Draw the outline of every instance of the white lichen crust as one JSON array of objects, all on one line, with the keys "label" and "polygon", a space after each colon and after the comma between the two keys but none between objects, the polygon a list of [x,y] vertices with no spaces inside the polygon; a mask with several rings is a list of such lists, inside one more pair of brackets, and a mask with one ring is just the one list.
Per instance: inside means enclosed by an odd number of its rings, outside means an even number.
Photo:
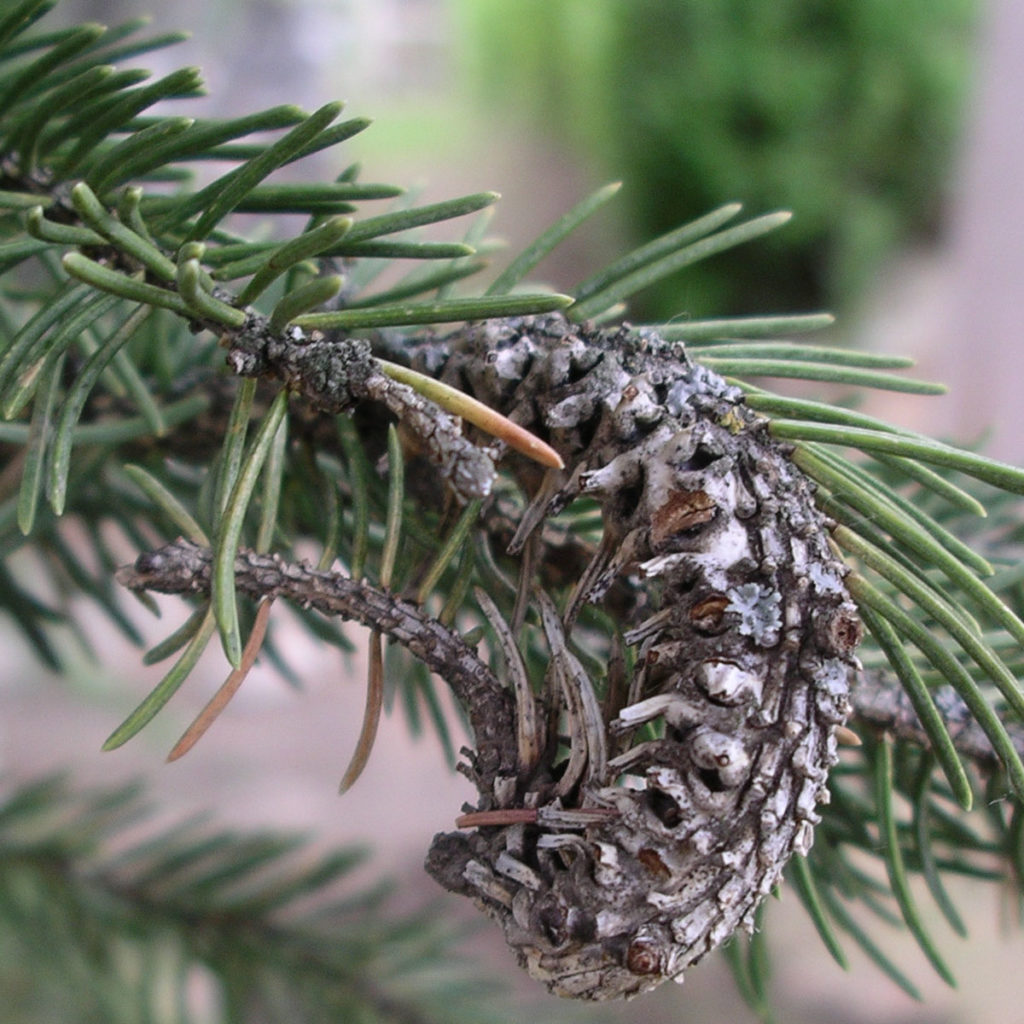
[{"label": "white lichen crust", "polygon": [[[542,703],[558,693],[562,726],[572,737],[567,761],[556,732],[536,763],[521,763],[515,777],[484,777],[474,830],[436,836],[427,867],[445,887],[471,897],[501,925],[524,967],[560,995],[592,999],[631,996],[674,978],[735,931],[751,927],[755,909],[776,884],[791,854],[807,852],[835,753],[834,729],[848,714],[848,685],[861,628],[809,485],[757,417],[743,406],[740,392],[655,336],[586,329],[554,316],[489,323],[462,334],[458,348],[444,357],[444,377],[541,435],[560,452],[568,468],[537,485],[513,543],[515,549],[550,516],[584,494],[597,500],[603,513],[604,539],[558,620],[545,605],[543,616],[553,661],[537,715],[558,721]],[[638,595],[625,639],[636,651],[635,672],[614,706],[600,705],[568,646],[578,609],[626,583]],[[486,824],[480,813],[493,811],[499,824]]]}]

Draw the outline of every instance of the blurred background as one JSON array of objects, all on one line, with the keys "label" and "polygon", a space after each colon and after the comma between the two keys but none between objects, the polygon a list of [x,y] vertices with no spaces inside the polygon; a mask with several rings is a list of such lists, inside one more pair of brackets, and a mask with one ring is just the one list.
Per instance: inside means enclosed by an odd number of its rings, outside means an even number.
[{"label": "blurred background", "polygon": [[[788,207],[796,216],[781,232],[683,273],[644,295],[630,313],[635,320],[829,309],[840,314],[835,340],[917,357],[922,373],[953,384],[951,396],[870,406],[870,411],[910,427],[965,442],[984,440],[986,452],[1020,464],[1024,441],[1017,413],[1024,387],[1019,298],[1024,291],[1024,141],[1019,106],[1024,77],[1024,4],[1010,0],[276,0],[66,0],[59,20],[115,22],[148,13],[160,29],[189,29],[193,39],[142,62],[158,72],[185,62],[203,67],[211,95],[187,110],[226,115],[291,101],[311,109],[336,96],[377,123],[321,168],[325,178],[358,159],[368,180],[421,185],[427,201],[490,187],[504,193],[491,231],[507,241],[510,255],[588,192],[609,180],[625,181],[617,202],[539,269],[555,287],[568,288],[624,250],[727,201],[741,200],[750,214]],[[103,667],[83,662],[70,680],[47,680],[16,640],[0,689],[6,723],[0,736],[0,769],[19,778],[68,765],[85,781],[104,781],[142,773],[169,814],[211,809],[228,824],[279,825],[312,833],[324,845],[356,839],[375,843],[379,866],[400,878],[410,901],[432,894],[417,865],[433,831],[449,827],[470,787],[450,772],[432,737],[410,743],[404,720],[387,721],[365,777],[341,800],[334,791],[357,734],[363,671],[303,639],[289,656],[309,682],[298,696],[266,670],[257,671],[209,736],[180,764],[163,767],[163,754],[205,698],[193,687],[141,737],[117,754],[98,754],[103,737],[160,673],[140,668],[138,651],[115,652]],[[962,982],[958,993],[944,989],[914,948],[896,933],[883,937],[930,999],[918,1008],[864,961],[844,976],[827,956],[792,896],[770,909],[780,1020],[791,1021],[1022,1023],[1020,968],[1024,947],[1020,934],[1000,932],[996,891],[965,890],[959,903],[975,912],[969,945],[950,936],[944,950]],[[715,960],[689,972],[685,986],[588,1019],[621,1021],[750,1020],[723,966]],[[497,934],[489,929],[474,940],[514,974]],[[209,666],[210,690],[222,680],[222,666]],[[452,896],[445,911],[469,912]]]}]

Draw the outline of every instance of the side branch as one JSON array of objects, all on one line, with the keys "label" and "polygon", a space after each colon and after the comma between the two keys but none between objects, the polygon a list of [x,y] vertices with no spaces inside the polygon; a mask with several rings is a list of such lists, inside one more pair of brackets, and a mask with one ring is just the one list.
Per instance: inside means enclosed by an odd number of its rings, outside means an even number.
[{"label": "side branch", "polygon": [[341,412],[360,399],[381,402],[410,430],[460,498],[466,502],[488,496],[495,476],[494,459],[462,434],[462,421],[415,392],[411,387],[388,376],[381,369],[367,340],[322,335],[315,331],[311,337],[295,326],[278,333],[270,330],[268,319],[253,315],[241,331],[222,333],[222,343],[228,348],[227,363],[237,375],[251,377],[276,377],[311,401],[317,408],[334,413]]},{"label": "side branch", "polygon": [[[235,562],[235,583],[238,590],[253,598],[280,597],[331,616],[338,616],[380,631],[402,645],[445,680],[469,718],[477,747],[476,772],[490,782],[496,775],[514,773],[516,764],[514,709],[510,693],[461,637],[412,603],[366,583],[273,556],[240,549]],[[141,554],[133,565],[122,568],[117,575],[118,582],[132,590],[148,590],[171,594],[209,594],[211,582],[212,551],[180,538],[161,548]]]},{"label": "side branch", "polygon": [[[853,712],[857,720],[888,732],[898,739],[924,747],[929,747],[929,741],[906,692],[895,677],[874,671],[860,673],[852,687],[850,697]],[[998,767],[1000,761],[988,738],[961,697],[949,686],[943,686],[934,692],[933,699],[958,753],[981,770],[990,771]],[[1024,723],[1007,720],[1006,730],[1015,749],[1024,757]]]}]

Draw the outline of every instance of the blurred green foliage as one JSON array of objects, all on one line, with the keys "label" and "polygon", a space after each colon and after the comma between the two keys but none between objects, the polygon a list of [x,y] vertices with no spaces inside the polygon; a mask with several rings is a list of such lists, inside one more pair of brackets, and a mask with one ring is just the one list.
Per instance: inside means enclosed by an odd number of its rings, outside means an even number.
[{"label": "blurred green foliage", "polygon": [[977,0],[524,0],[512,4],[481,0],[456,0],[470,76],[489,105],[531,119],[541,131],[556,134],[597,164],[600,176],[625,179],[624,199],[633,205],[624,223],[633,240],[646,239],[725,201],[741,200],[750,213],[793,207],[799,214],[777,239],[697,268],[642,295],[644,316],[668,318],[682,313],[779,311],[823,305],[850,308],[882,261],[899,247],[932,237],[939,228],[971,77]]}]

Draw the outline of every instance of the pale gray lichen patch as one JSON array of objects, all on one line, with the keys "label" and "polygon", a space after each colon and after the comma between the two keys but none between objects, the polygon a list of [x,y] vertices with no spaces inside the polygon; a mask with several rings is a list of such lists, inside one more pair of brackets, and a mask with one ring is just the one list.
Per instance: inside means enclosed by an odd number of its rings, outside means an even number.
[{"label": "pale gray lichen patch", "polygon": [[809,564],[807,570],[808,577],[821,595],[845,595],[845,587],[841,576],[833,567],[814,562]]},{"label": "pale gray lichen patch", "polygon": [[781,608],[782,602],[781,594],[774,588],[754,583],[747,583],[727,591],[729,602],[727,610],[735,613],[738,617],[737,629],[744,635],[752,637],[760,646],[769,647],[778,642],[778,632],[782,624]]}]

